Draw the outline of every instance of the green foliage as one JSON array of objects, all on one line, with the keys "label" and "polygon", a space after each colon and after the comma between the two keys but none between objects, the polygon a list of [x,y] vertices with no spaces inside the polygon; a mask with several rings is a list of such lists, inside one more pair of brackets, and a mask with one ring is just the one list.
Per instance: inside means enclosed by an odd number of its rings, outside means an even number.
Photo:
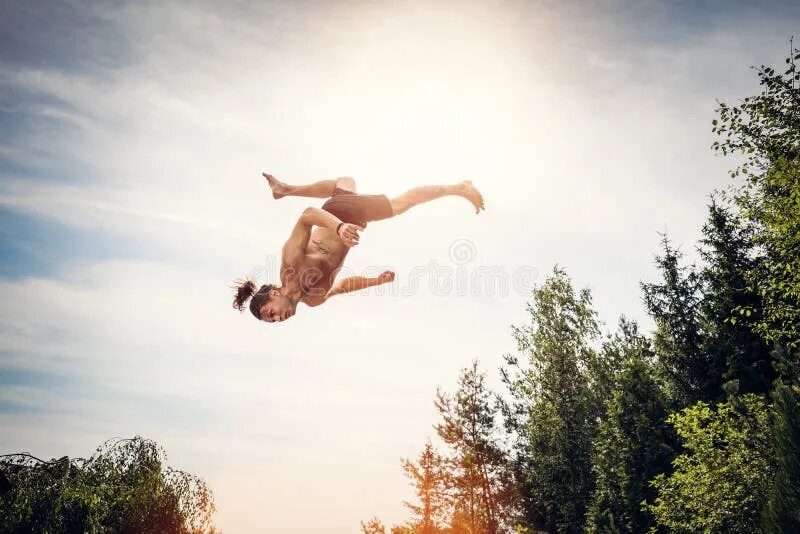
[{"label": "green foliage", "polygon": [[617,379],[617,388],[607,403],[605,416],[599,426],[594,448],[593,470],[596,477],[596,485],[587,516],[586,532],[619,532],[634,533],[647,531],[652,521],[647,511],[642,509],[641,501],[655,498],[655,492],[648,482],[656,475],[667,470],[673,455],[674,435],[666,423],[667,403],[651,364],[651,354],[647,343],[630,325],[623,322],[622,333],[613,345],[626,358]]},{"label": "green foliage", "polygon": [[682,253],[671,245],[665,235],[662,240],[662,254],[654,258],[664,280],[660,283],[642,284],[645,304],[656,325],[654,348],[658,357],[659,370],[670,386],[670,395],[682,406],[699,399],[717,398],[721,391],[722,362],[711,360],[710,356],[702,350],[702,337],[699,314],[702,301],[702,282],[695,268],[680,265]]},{"label": "green foliage", "polygon": [[700,267],[681,265],[682,254],[672,246],[666,236],[662,241],[662,253],[655,258],[663,280],[658,283],[642,284],[647,308],[657,325],[654,341],[660,371],[670,384],[672,394],[678,406],[684,406],[699,400],[708,401],[722,400],[726,393],[767,393],[776,375],[769,346],[757,331],[763,308],[761,296],[750,287],[749,280],[764,260],[757,255],[753,227],[730,210],[712,200],[699,249],[703,261]]},{"label": "green foliage", "polygon": [[[762,315],[762,303],[758,294],[748,287],[748,276],[759,266],[761,259],[755,254],[752,226],[736,217],[732,211],[712,201],[707,221],[703,228],[700,252],[704,262],[700,275],[703,296],[699,311],[702,336],[701,349],[722,371],[719,382],[728,384],[740,393],[768,393],[775,375],[768,344],[754,330]],[[746,314],[737,312],[746,309]]]},{"label": "green foliage", "polygon": [[776,451],[776,473],[770,490],[768,503],[764,511],[764,531],[777,534],[787,534],[800,532],[800,404],[797,391],[783,384],[778,384],[773,394],[775,419],[774,430],[774,439]]},{"label": "green foliage", "polygon": [[658,525],[671,532],[724,532],[749,534],[760,530],[759,518],[766,499],[773,471],[771,437],[767,405],[763,397],[751,394],[712,406],[702,401],[669,416],[668,420],[674,427],[686,451],[673,460],[673,471],[671,475],[659,474],[652,482],[659,495],[653,503],[646,505]]},{"label": "green foliage", "polygon": [[533,301],[528,307],[531,319],[530,325],[515,328],[514,333],[524,360],[522,365],[517,357],[508,356],[504,378],[513,399],[506,411],[511,427],[516,435],[518,477],[525,500],[527,523],[532,530],[540,529],[563,532],[576,532],[581,529],[593,483],[591,468],[592,442],[597,422],[594,398],[589,388],[590,378],[589,367],[598,357],[591,344],[598,336],[598,326],[589,291],[585,289],[576,293],[566,273],[556,267],[543,286],[534,290]]},{"label": "green foliage", "polygon": [[152,441],[137,437],[132,439],[106,441],[89,459],[62,459],[45,462],[26,454],[7,455],[0,459],[0,467],[9,477],[14,490],[0,498],[0,532],[34,533],[47,532],[63,532],[198,533],[208,530],[214,509],[213,496],[203,481],[192,475],[164,466],[165,452]]},{"label": "green foliage", "polygon": [[[495,435],[495,412],[476,366],[462,373],[457,394],[451,398],[441,395],[437,404],[444,420],[436,429],[451,451],[442,488],[453,496],[441,534],[500,532],[736,532],[800,533],[800,250],[800,71],[795,65],[800,52],[792,47],[785,72],[763,66],[757,70],[762,91],[732,107],[721,102],[714,124],[717,152],[736,155],[741,163],[733,172],[737,185],[712,199],[699,248],[699,265],[684,265],[681,252],[664,236],[656,262],[661,279],[642,285],[646,308],[657,326],[651,340],[640,334],[635,324],[622,319],[618,333],[601,341],[589,290],[575,291],[566,273],[558,267],[532,295],[529,325],[513,328],[520,354],[507,356],[501,374],[509,394],[505,401],[499,399],[507,436]],[[417,488],[421,503],[411,508],[415,521],[392,530],[392,534],[417,534],[430,508],[418,488],[433,486],[422,456],[418,464],[406,463],[406,470]],[[766,394],[772,389],[773,405],[767,405]],[[511,520],[518,509],[523,513],[520,521]],[[505,490],[513,481],[518,493]]]},{"label": "green foliage", "polygon": [[796,349],[800,348],[800,75],[795,63],[800,57],[800,52],[791,46],[786,70],[781,72],[771,67],[762,66],[757,70],[762,90],[758,95],[746,98],[736,107],[721,103],[714,121],[714,131],[721,137],[712,147],[723,154],[736,154],[744,160],[731,174],[745,179],[743,185],[734,191],[733,197],[744,218],[756,227],[755,241],[764,249],[764,261],[752,275],[750,282],[763,299],[763,314],[756,329],[767,339]]},{"label": "green foliage", "polygon": [[604,419],[606,411],[606,404],[622,386],[620,380],[622,371],[628,361],[632,358],[652,360],[654,356],[652,350],[650,340],[640,334],[636,323],[627,319],[623,316],[619,319],[618,330],[612,335],[608,335],[597,352],[591,351],[589,355],[587,370],[588,374],[590,394],[592,398],[591,403],[595,409],[597,419]]}]

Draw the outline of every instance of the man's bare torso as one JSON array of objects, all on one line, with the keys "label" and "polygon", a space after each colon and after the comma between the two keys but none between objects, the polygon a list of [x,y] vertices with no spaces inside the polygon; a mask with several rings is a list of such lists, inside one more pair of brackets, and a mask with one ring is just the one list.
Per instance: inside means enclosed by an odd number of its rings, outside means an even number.
[{"label": "man's bare torso", "polygon": [[326,228],[316,228],[312,233],[304,254],[295,256],[294,262],[290,266],[284,258],[281,268],[281,284],[292,289],[299,288],[302,293],[301,302],[311,306],[321,303],[333,284],[335,278],[343,263],[349,249],[333,231]]}]

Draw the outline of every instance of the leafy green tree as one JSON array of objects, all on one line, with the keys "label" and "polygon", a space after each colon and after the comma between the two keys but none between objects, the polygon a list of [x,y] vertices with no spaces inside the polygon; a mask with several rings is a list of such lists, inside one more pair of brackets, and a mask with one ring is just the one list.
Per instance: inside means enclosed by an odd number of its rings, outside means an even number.
[{"label": "leafy green tree", "polygon": [[[743,177],[743,184],[734,191],[733,197],[744,218],[756,226],[755,239],[764,252],[764,260],[752,274],[750,284],[763,298],[763,312],[756,329],[768,340],[787,346],[795,351],[800,347],[800,74],[795,63],[800,57],[800,52],[791,45],[785,72],[762,65],[757,71],[762,90],[758,95],[746,98],[735,106],[720,103],[713,129],[721,138],[712,146],[720,153],[739,155],[741,164],[732,171],[732,177]],[[743,306],[742,314],[749,310]]]},{"label": "leafy green tree", "polygon": [[529,325],[513,328],[521,356],[507,356],[503,376],[512,398],[505,410],[509,426],[516,438],[518,480],[523,494],[527,527],[533,531],[541,530],[578,533],[582,527],[593,486],[593,475],[591,470],[592,442],[597,423],[597,408],[592,404],[595,398],[589,388],[589,365],[599,357],[592,345],[599,334],[596,314],[592,308],[591,293],[586,289],[576,292],[564,270],[556,267],[543,285],[534,290],[532,303],[528,306],[531,321]]},{"label": "leafy green tree", "polygon": [[773,453],[768,408],[763,396],[748,394],[738,398],[733,396],[727,401],[713,406],[701,401],[667,417],[682,441],[685,452],[674,458],[672,474],[659,474],[652,483],[658,492],[656,499],[645,507],[653,516],[657,525],[671,532],[708,532],[751,533],[759,531],[761,512],[766,502],[773,471]]},{"label": "leafy green tree", "polygon": [[507,457],[498,440],[497,417],[498,408],[485,384],[485,375],[479,371],[477,361],[468,368],[463,369],[460,375],[456,392],[451,396],[438,390],[436,404],[442,420],[435,427],[440,438],[450,449],[447,465],[449,473],[448,478],[453,500],[451,527],[452,533],[467,532],[474,534],[494,534],[507,531],[509,521],[513,520],[517,503]]},{"label": "leafy green tree", "polygon": [[0,499],[0,531],[21,533],[64,532],[196,533],[209,531],[211,517],[214,511],[213,496],[203,481],[197,477],[164,465],[166,456],[162,448],[152,441],[137,437],[131,439],[117,439],[106,442],[88,459],[70,459],[66,457],[46,462],[26,454],[7,455],[0,458],[0,467],[9,478],[13,489]]},{"label": "leafy green tree", "polygon": [[666,422],[667,402],[652,366],[653,356],[646,339],[635,330],[635,325],[622,321],[621,332],[613,345],[624,359],[617,381],[617,388],[607,403],[605,417],[600,423],[595,443],[593,468],[596,478],[596,484],[587,516],[587,532],[618,532],[635,533],[647,531],[652,525],[651,517],[641,506],[642,501],[654,499],[655,491],[648,483],[654,476],[669,469],[675,437]]},{"label": "leafy green tree", "polygon": [[403,469],[416,491],[419,504],[404,503],[414,516],[408,527],[409,532],[416,534],[438,534],[443,532],[443,526],[449,506],[447,490],[447,471],[444,460],[435,450],[429,439],[415,464],[407,459],[403,460]]},{"label": "leafy green tree", "polygon": [[764,531],[777,534],[800,533],[800,404],[797,390],[779,382],[773,394],[775,416],[774,437],[776,452],[776,471],[769,494],[769,499],[764,512]]},{"label": "leafy green tree", "polygon": [[595,417],[599,420],[605,419],[606,407],[607,403],[621,386],[620,381],[622,371],[626,362],[635,355],[645,354],[652,356],[651,342],[640,334],[636,323],[622,316],[618,324],[618,330],[604,339],[599,351],[587,351],[587,375],[589,382],[589,391],[592,406],[595,410]]}]

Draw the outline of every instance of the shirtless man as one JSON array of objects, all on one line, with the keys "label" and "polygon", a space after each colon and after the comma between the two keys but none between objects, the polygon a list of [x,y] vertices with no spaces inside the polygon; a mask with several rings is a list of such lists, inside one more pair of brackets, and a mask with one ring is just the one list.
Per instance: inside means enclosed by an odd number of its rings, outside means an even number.
[{"label": "shirtless man", "polygon": [[391,200],[384,195],[357,195],[355,181],[349,177],[320,181],[309,185],[295,186],[281,182],[271,175],[263,173],[275,199],[291,196],[322,198],[328,198],[321,208],[309,207],[304,210],[282,250],[281,285],[263,284],[257,291],[254,281],[247,279],[236,281],[233,306],[240,311],[244,310],[246,302],[250,299],[249,309],[257,319],[267,322],[281,322],[293,316],[300,301],[310,306],[318,306],[334,296],[394,281],[395,273],[387,271],[374,278],[356,276],[334,281],[350,248],[358,244],[360,235],[368,222],[387,219],[404,213],[413,206],[446,196],[460,196],[471,202],[477,213],[485,209],[482,196],[469,180],[453,185],[425,186],[412,189]]}]

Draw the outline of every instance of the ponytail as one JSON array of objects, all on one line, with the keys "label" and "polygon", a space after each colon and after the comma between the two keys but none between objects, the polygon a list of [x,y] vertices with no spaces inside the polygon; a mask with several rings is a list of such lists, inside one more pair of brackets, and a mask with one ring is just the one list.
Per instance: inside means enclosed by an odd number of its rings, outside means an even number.
[{"label": "ponytail", "polygon": [[247,278],[235,280],[232,288],[234,291],[233,308],[241,312],[244,311],[246,302],[251,298],[256,291],[256,285],[251,279]]}]

